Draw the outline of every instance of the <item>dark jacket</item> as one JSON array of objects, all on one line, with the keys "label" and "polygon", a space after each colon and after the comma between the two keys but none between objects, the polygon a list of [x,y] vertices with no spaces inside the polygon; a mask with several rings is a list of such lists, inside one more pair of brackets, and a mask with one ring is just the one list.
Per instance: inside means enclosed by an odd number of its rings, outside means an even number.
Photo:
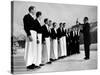
[{"label": "dark jacket", "polygon": [[36,18],[34,21],[34,26],[35,24],[37,33],[42,33],[42,27],[38,20]]},{"label": "dark jacket", "polygon": [[44,39],[50,37],[50,32],[48,31],[46,26],[44,24],[42,27],[42,42],[46,40]]},{"label": "dark jacket", "polygon": [[57,30],[56,33],[53,27],[51,30],[51,37],[52,39],[56,39],[57,37]]},{"label": "dark jacket", "polygon": [[66,29],[64,30],[63,28],[63,36],[66,36]]},{"label": "dark jacket", "polygon": [[70,42],[71,44],[74,40],[73,31],[71,31],[70,34]]},{"label": "dark jacket", "polygon": [[36,28],[34,24],[34,18],[31,18],[33,17],[29,14],[28,14],[24,16],[23,21],[24,25],[24,29],[28,37],[29,36],[31,35],[30,30],[36,30]]},{"label": "dark jacket", "polygon": [[58,41],[63,35],[63,30],[62,32],[60,28],[57,29],[57,33]]},{"label": "dark jacket", "polygon": [[89,45],[90,45],[90,24],[88,23],[84,24],[83,25],[83,30],[80,31],[83,32],[84,44]]}]

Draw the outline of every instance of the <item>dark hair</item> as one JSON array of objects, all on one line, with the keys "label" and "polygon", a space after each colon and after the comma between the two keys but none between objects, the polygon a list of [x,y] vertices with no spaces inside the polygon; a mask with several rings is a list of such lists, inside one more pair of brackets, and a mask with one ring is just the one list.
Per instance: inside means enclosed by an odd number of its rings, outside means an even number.
[{"label": "dark hair", "polygon": [[63,22],[59,23],[59,25],[63,24],[61,23]]},{"label": "dark hair", "polygon": [[48,18],[45,18],[44,21],[45,24],[48,20]]},{"label": "dark hair", "polygon": [[34,6],[30,6],[28,10],[29,12],[35,8]]},{"label": "dark hair", "polygon": [[49,20],[49,22],[52,22],[52,20]]},{"label": "dark hair", "polygon": [[53,22],[53,25],[57,24],[55,23],[57,22]]},{"label": "dark hair", "polygon": [[64,21],[63,25],[67,24],[65,23]]},{"label": "dark hair", "polygon": [[59,26],[63,25],[62,24],[62,23],[63,22],[59,23]]},{"label": "dark hair", "polygon": [[43,14],[39,11],[36,13],[36,16],[37,18]]},{"label": "dark hair", "polygon": [[84,17],[84,20],[88,20],[88,17]]}]

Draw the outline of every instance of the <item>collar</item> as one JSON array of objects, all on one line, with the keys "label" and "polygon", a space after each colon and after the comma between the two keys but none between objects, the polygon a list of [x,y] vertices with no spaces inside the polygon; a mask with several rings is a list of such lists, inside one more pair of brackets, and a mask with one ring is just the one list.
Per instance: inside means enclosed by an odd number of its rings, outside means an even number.
[{"label": "collar", "polygon": [[41,22],[37,17],[38,22],[41,24]]},{"label": "collar", "polygon": [[53,29],[56,31],[56,28]]},{"label": "collar", "polygon": [[46,23],[45,25],[48,30],[48,25]]},{"label": "collar", "polygon": [[36,18],[35,15],[34,15],[30,13],[29,13],[31,17],[35,19]]}]

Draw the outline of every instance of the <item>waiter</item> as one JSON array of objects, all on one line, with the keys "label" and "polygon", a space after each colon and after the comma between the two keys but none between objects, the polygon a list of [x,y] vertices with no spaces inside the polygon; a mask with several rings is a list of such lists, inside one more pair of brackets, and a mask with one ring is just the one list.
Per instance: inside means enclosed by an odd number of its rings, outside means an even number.
[{"label": "waiter", "polygon": [[[77,27],[75,31],[76,37],[76,47],[77,51],[76,49],[77,52],[75,53],[79,54],[80,52],[80,29],[78,28]],[[76,25],[79,25],[78,18],[76,21]]]},{"label": "waiter", "polygon": [[61,22],[59,25],[59,28],[57,30],[58,41],[59,47],[59,58],[63,58],[64,54],[63,45],[63,41],[62,37],[63,33],[63,27],[62,29],[63,26]]},{"label": "waiter", "polygon": [[80,31],[77,27],[75,31],[76,35],[76,53],[79,54],[80,53],[79,48],[79,40],[80,36],[79,33]]},{"label": "waiter", "polygon": [[47,64],[51,64],[50,57],[50,29],[48,25],[49,25],[48,22],[48,18],[45,18],[44,21],[45,24],[42,26],[43,37],[42,35],[43,39],[43,43],[44,43],[46,47],[45,46],[46,51],[45,54],[47,51],[47,57],[46,55],[47,59]]},{"label": "waiter", "polygon": [[66,41],[66,28],[65,27],[66,23],[63,23],[63,38],[62,36],[63,40],[63,44],[64,56],[64,58],[67,54]]},{"label": "waiter", "polygon": [[80,31],[83,33],[84,40],[84,44],[85,54],[85,58],[83,59],[88,60],[90,57],[90,24],[88,22],[88,17],[84,17],[83,23],[84,22],[83,26],[83,30]]},{"label": "waiter", "polygon": [[73,49],[72,50],[72,54],[76,54],[77,51],[76,46],[76,40],[77,42],[75,34],[75,28],[73,28],[73,33],[72,44]]},{"label": "waiter", "polygon": [[67,51],[66,52],[67,56],[71,55],[69,53],[69,29],[67,29],[66,34],[66,47]]},{"label": "waiter", "polygon": [[70,53],[72,56],[73,53],[73,49],[74,51],[73,47],[73,43],[74,45],[73,40],[73,29],[70,29]]},{"label": "waiter", "polygon": [[56,27],[57,23],[55,21],[53,24],[53,28],[51,30],[51,38],[53,42],[53,50],[54,56],[53,60],[57,60],[58,58],[58,45],[57,36],[57,32]]},{"label": "waiter", "polygon": [[37,30],[37,51],[36,49],[37,53],[36,51],[37,55],[36,53],[37,57],[36,64],[36,68],[40,68],[40,67],[42,63],[42,33],[41,20],[42,13],[39,11],[36,13],[36,18],[34,22],[35,25]]},{"label": "waiter", "polygon": [[27,37],[25,47],[25,54],[24,58],[26,63],[27,69],[32,69],[36,68],[36,64],[37,56],[36,52],[37,50],[37,35],[36,28],[34,23],[35,15],[36,8],[34,6],[30,6],[28,10],[29,10],[29,13],[28,14],[24,16],[23,20],[24,24],[24,29],[27,35]]},{"label": "waiter", "polygon": [[77,36],[78,34],[77,38],[77,42],[78,52],[77,52],[79,55],[80,51],[80,31],[81,30],[77,29]]}]

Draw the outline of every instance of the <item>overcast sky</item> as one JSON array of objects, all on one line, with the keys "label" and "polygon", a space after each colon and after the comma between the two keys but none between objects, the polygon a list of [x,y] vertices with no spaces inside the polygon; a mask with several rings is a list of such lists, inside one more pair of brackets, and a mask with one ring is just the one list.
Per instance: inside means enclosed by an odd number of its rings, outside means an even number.
[{"label": "overcast sky", "polygon": [[72,25],[76,25],[75,24],[77,17],[81,23],[83,22],[83,18],[86,16],[89,17],[89,22],[93,22],[97,21],[97,8],[96,6],[76,5],[63,4],[47,3],[30,2],[17,1],[15,1],[14,4],[14,17],[13,15],[14,19],[13,21],[14,29],[14,33],[15,35],[19,35],[20,33],[24,34],[23,27],[23,19],[24,15],[28,13],[28,10],[29,6],[33,5],[34,6],[35,6],[37,11],[41,11],[42,13],[42,24],[43,26],[43,22],[44,18],[48,18],[52,20],[53,21],[57,22],[58,23],[62,22],[66,22],[66,28],[68,28],[72,26]]}]

